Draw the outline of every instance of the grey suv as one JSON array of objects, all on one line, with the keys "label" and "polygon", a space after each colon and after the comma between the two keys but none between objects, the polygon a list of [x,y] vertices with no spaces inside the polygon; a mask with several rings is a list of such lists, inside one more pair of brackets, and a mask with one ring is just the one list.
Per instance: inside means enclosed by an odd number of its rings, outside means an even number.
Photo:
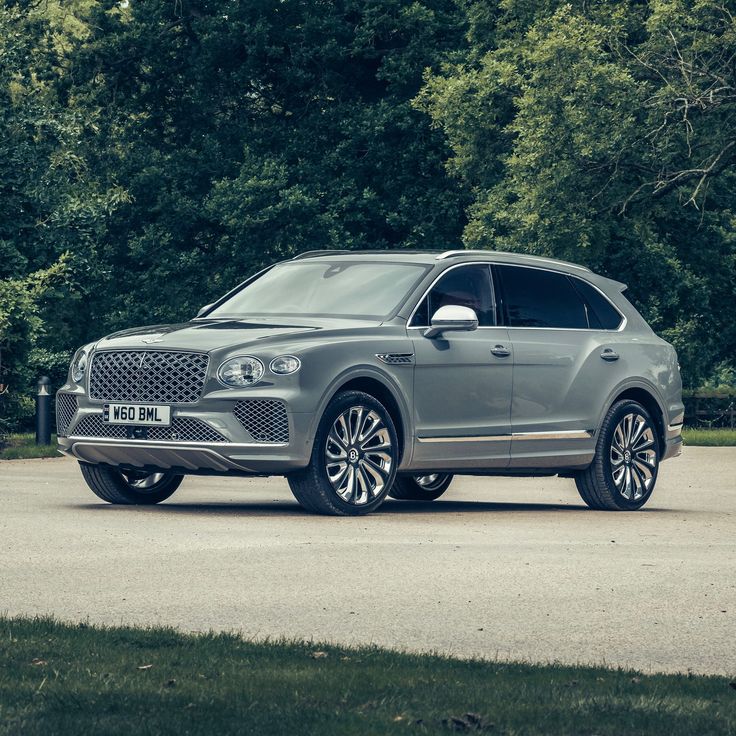
[{"label": "grey suv", "polygon": [[60,451],[79,460],[84,478],[100,499],[117,504],[154,504],[171,496],[186,474],[285,475],[298,502],[309,511],[352,516],[373,511],[387,498],[433,501],[446,491],[454,475],[557,475],[573,478],[585,503],[594,509],[633,510],[642,507],[653,493],[660,461],[680,454],[683,410],[679,369],[675,349],[654,334],[623,294],[624,285],[572,264],[542,258],[486,251],[311,252],[267,268],[204,309],[188,323],[122,330],[76,351],[67,382],[56,396]]}]

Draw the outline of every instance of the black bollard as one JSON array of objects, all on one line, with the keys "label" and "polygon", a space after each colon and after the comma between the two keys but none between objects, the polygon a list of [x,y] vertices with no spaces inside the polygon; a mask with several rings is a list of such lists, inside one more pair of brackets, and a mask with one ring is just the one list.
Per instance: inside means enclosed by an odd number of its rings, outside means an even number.
[{"label": "black bollard", "polygon": [[36,399],[36,445],[51,445],[51,404],[50,379],[46,376],[42,376],[38,382],[38,389]]}]

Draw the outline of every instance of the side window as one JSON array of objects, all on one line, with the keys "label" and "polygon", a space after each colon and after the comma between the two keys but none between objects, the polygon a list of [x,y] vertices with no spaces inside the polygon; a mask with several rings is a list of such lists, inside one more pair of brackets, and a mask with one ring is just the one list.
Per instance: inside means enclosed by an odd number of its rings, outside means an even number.
[{"label": "side window", "polygon": [[533,268],[502,265],[498,267],[503,290],[504,300],[510,327],[523,327],[583,329],[588,328],[585,304],[565,274]]},{"label": "side window", "polygon": [[608,300],[594,287],[582,279],[572,278],[572,281],[575,287],[587,304],[590,327],[595,329],[616,330],[620,326],[622,319],[621,315]]},{"label": "side window", "polygon": [[489,265],[469,265],[450,269],[437,283],[419,305],[409,326],[418,327],[425,327],[429,325],[432,316],[440,307],[448,305],[467,306],[476,312],[480,327],[495,325],[495,304],[492,290]]}]

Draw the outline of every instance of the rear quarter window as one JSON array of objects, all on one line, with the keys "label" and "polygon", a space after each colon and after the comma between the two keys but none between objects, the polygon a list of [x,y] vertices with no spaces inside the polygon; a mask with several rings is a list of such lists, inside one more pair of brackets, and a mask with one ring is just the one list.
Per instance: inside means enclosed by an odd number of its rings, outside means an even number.
[{"label": "rear quarter window", "polygon": [[620,313],[600,291],[587,282],[577,278],[571,278],[575,287],[587,304],[590,327],[594,329],[614,330],[618,329],[623,319]]}]

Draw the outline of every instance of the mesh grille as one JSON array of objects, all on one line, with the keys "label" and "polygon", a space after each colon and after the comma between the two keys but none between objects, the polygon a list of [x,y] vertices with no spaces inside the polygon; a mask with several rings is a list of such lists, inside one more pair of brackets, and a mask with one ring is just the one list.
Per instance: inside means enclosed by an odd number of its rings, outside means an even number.
[{"label": "mesh grille", "polygon": [[[226,438],[206,423],[190,417],[174,417],[170,427],[147,427],[147,440],[162,441],[203,442],[228,442]],[[103,423],[101,414],[93,414],[85,417],[78,423],[74,431],[74,436],[113,438],[127,438],[127,432],[124,425]]]},{"label": "mesh grille", "polygon": [[390,353],[388,354],[377,354],[377,357],[383,362],[387,364],[414,364],[414,357],[413,353]]},{"label": "mesh grille", "polygon": [[191,403],[199,400],[204,384],[210,356],[201,353],[143,350],[139,351],[107,351],[95,353],[91,365],[89,383],[90,398],[109,401],[127,401],[151,403]]},{"label": "mesh grille", "polygon": [[124,425],[119,425],[103,424],[101,414],[86,415],[79,421],[74,430],[74,436],[93,437],[116,438],[126,438],[127,434]]},{"label": "mesh grille", "polygon": [[289,425],[285,403],[279,400],[265,399],[248,399],[237,402],[233,411],[234,415],[243,426],[252,436],[255,442],[284,443],[289,443]]},{"label": "mesh grille", "polygon": [[63,393],[56,394],[56,415],[57,435],[62,436],[67,436],[67,432],[72,422],[77,411],[78,405],[77,397],[75,395]]}]

